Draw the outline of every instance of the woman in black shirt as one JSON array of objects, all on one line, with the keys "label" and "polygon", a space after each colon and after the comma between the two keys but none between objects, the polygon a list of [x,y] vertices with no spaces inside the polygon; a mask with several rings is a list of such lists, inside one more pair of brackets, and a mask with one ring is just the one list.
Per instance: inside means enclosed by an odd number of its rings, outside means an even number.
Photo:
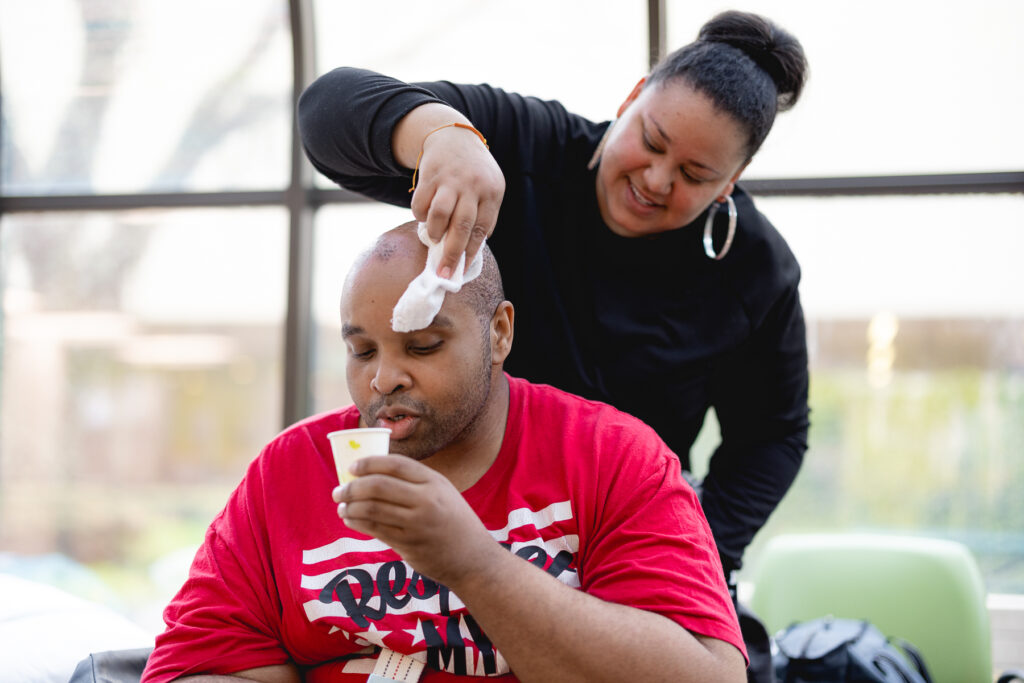
[{"label": "woman in black shirt", "polygon": [[512,374],[615,405],[652,425],[689,470],[689,450],[712,406],[722,433],[702,486],[702,502],[727,575],[740,566],[743,551],[789,488],[803,460],[808,425],[806,337],[798,293],[799,267],[788,246],[736,182],[770,130],[776,112],[794,105],[803,86],[806,65],[801,45],[787,33],[757,15],[729,11],[707,22],[696,41],[672,53],[629,93],[614,122],[593,122],[566,111],[560,103],[512,94],[487,85],[458,85],[447,82],[409,84],[362,69],[341,68],[324,75],[309,87],[299,102],[299,125],[307,155],[318,170],[342,186],[382,201],[409,207],[435,240],[448,234],[440,275],[465,253],[471,259],[485,237],[498,259],[508,298],[516,306],[516,341],[505,368]]}]

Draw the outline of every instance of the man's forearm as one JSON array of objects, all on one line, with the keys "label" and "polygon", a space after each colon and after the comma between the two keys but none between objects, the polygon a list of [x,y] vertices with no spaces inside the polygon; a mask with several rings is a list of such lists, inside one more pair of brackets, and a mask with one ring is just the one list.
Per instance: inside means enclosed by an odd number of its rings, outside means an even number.
[{"label": "man's forearm", "polygon": [[457,586],[451,586],[521,681],[614,681],[631,680],[684,682],[689,681],[745,681],[743,656],[733,645],[714,639],[697,637],[664,616],[604,601],[559,582],[547,573],[496,545],[488,572],[467,578]]},{"label": "man's forearm", "polygon": [[229,675],[202,675],[192,676],[176,679],[176,683],[254,683],[302,683],[302,678],[294,664],[282,664],[273,666],[262,667],[245,670]]}]

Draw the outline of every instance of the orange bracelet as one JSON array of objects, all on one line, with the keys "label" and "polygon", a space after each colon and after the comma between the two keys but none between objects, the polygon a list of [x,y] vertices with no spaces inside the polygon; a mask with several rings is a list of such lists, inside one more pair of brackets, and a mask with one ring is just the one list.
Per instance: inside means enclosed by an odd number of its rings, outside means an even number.
[{"label": "orange bracelet", "polygon": [[426,139],[432,134],[445,128],[452,127],[462,128],[470,131],[477,135],[486,148],[490,149],[486,140],[482,133],[470,125],[455,122],[443,125],[430,131],[425,135],[421,144],[421,149],[417,158],[412,178],[412,185],[408,191],[411,193],[415,190],[416,184],[416,178]]}]

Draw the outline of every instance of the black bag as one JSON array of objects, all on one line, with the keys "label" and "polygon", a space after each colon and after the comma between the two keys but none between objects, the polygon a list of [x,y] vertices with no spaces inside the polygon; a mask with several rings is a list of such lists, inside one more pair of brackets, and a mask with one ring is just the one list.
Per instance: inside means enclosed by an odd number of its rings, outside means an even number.
[{"label": "black bag", "polygon": [[776,652],[772,655],[776,678],[781,683],[829,683],[833,682],[882,683],[932,683],[920,653],[906,641],[886,638],[876,627],[865,621],[826,617],[810,621],[793,624],[775,637]]},{"label": "black bag", "polygon": [[139,683],[149,656],[153,651],[152,647],[136,649],[111,651],[90,654],[87,658],[78,663],[69,683]]},{"label": "black bag", "polygon": [[759,618],[745,605],[737,602],[735,605],[743,639],[749,661],[747,672],[747,683],[775,683],[771,649],[771,641],[766,628]]}]

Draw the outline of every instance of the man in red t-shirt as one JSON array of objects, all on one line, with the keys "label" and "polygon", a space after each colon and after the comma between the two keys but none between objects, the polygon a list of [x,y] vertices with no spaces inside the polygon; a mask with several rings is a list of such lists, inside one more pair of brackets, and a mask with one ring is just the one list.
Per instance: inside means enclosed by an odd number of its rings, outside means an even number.
[{"label": "man in red t-shirt", "polygon": [[[648,426],[614,408],[505,375],[501,367],[513,344],[513,307],[504,299],[495,259],[485,248],[483,272],[455,294],[448,294],[429,327],[405,333],[393,331],[390,316],[400,296],[424,267],[427,253],[411,223],[385,234],[352,268],[341,302],[342,334],[348,349],[347,381],[355,406],[311,417],[285,430],[262,451],[209,529],[184,586],[165,611],[166,631],[160,635],[142,680],[157,683],[188,676],[264,681],[442,681],[469,675],[528,681],[745,680],[743,643],[709,528],[694,494],[681,477],[677,458]],[[338,487],[327,433],[357,426],[390,427],[392,456],[367,457],[351,467],[357,479]]]}]

